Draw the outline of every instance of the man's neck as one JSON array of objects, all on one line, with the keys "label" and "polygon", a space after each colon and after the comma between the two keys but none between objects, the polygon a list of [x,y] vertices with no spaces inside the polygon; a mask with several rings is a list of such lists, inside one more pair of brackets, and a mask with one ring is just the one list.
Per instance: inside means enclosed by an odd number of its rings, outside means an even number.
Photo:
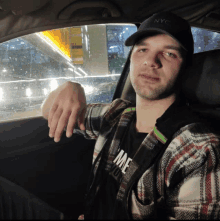
[{"label": "man's neck", "polygon": [[175,100],[175,95],[170,96],[170,97],[159,100],[153,100],[155,101],[149,100],[147,100],[142,98],[137,95],[136,96],[136,120],[137,118],[136,125],[136,130],[139,132],[149,133],[154,127],[156,123],[156,120],[163,115],[163,114]]}]

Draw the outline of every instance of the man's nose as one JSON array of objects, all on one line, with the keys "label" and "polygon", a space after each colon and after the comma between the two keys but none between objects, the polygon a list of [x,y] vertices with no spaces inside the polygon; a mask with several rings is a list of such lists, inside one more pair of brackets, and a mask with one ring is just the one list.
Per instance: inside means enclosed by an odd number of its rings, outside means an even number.
[{"label": "man's nose", "polygon": [[150,54],[146,56],[144,63],[144,65],[147,65],[149,67],[154,68],[156,69],[161,67],[162,65],[160,61],[159,56],[158,54]]}]

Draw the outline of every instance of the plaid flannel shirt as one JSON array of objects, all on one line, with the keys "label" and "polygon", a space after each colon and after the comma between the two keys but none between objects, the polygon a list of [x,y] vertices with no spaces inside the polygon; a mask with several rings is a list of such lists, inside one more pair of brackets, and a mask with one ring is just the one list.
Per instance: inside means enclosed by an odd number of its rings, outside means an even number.
[{"label": "plaid flannel shirt", "polygon": [[[183,127],[175,133],[172,140],[160,160],[157,169],[157,180],[156,185],[158,193],[161,195],[165,187],[165,195],[166,213],[169,219],[220,219],[220,150],[219,146],[220,136],[213,133],[212,130],[202,123],[193,123]],[[82,134],[89,139],[97,139],[94,151],[93,160],[95,164],[93,172],[95,176],[100,160],[95,161],[98,155],[109,138],[109,134],[113,133],[112,128],[116,125],[116,129],[125,127],[129,121],[129,116],[120,122],[120,113],[126,108],[131,106],[130,102],[121,99],[117,99],[110,104],[88,104],[87,109],[85,123],[86,131],[75,130],[76,133]],[[148,219],[148,211],[146,211],[146,206],[153,198],[153,166],[146,170],[138,181],[136,186],[132,190],[130,200],[130,210],[133,219]],[[109,154],[113,156],[116,153],[120,137],[114,136],[110,139],[109,147],[110,145]],[[152,130],[143,141],[142,145],[146,145],[152,138]],[[107,171],[111,165],[111,162],[108,162],[106,169]]]}]

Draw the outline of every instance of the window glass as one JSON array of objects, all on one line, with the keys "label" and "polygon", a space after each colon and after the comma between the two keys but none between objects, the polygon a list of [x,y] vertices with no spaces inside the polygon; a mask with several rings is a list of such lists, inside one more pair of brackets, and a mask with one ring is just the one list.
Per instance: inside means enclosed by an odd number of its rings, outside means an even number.
[{"label": "window glass", "polygon": [[5,121],[42,115],[40,109],[42,103],[48,94],[66,81],[75,81],[81,83],[85,90],[87,103],[92,103],[96,102],[103,103],[110,103],[112,99],[115,89],[130,49],[130,47],[124,47],[124,40],[138,29],[133,25],[121,24],[117,25],[110,24],[106,25],[93,25],[52,30],[36,33],[11,40],[0,44],[0,60],[1,64],[0,69],[0,121]]},{"label": "window glass", "polygon": [[107,25],[106,29],[107,33],[107,43],[108,57],[109,73],[115,74],[119,74],[121,73],[126,60],[129,52],[130,51],[130,47],[125,47],[124,44],[125,40],[137,30],[136,26],[124,25]]},{"label": "window glass", "polygon": [[[111,102],[115,89],[130,49],[130,47],[123,46],[126,39],[137,30],[136,25],[124,24],[110,24],[106,25],[92,25],[59,29],[36,33],[11,40],[0,44],[0,121],[5,121],[37,116],[41,115],[40,107],[43,101],[49,93],[60,85],[67,81],[75,81],[81,83],[85,90],[87,101],[89,103],[107,103]],[[220,34],[215,32],[193,27],[192,31],[195,44],[194,51],[196,53],[220,48]]]},{"label": "window glass", "polygon": [[216,32],[214,32],[204,29],[192,27],[191,29],[192,31],[194,42],[194,53],[198,53],[200,52],[212,50],[216,49],[220,49],[220,34]]}]

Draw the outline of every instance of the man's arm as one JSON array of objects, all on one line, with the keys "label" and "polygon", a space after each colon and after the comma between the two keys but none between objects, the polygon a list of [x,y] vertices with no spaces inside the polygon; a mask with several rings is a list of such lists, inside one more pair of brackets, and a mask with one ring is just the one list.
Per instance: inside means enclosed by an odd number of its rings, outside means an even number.
[{"label": "man's arm", "polygon": [[48,119],[48,125],[50,129],[49,134],[50,138],[54,137],[54,141],[57,142],[59,141],[63,131],[67,125],[66,134],[67,137],[71,137],[71,136],[78,120],[78,125],[81,130],[85,130],[84,122],[86,110],[86,100],[84,90],[79,83],[72,82],[68,81],[56,89],[56,90],[52,91],[43,103],[41,108],[42,110],[42,114],[44,118]]},{"label": "man's arm", "polygon": [[112,104],[114,107],[114,102],[110,104],[104,104],[100,103],[86,105],[86,100],[84,90],[79,83],[71,82],[66,82],[55,90],[56,91],[51,92],[42,105],[42,114],[44,118],[48,119],[48,125],[50,128],[50,137],[54,137],[55,142],[58,142],[65,128],[67,137],[71,136],[73,132],[83,135],[88,139],[97,139],[100,131],[103,118],[105,114],[109,109]]}]

